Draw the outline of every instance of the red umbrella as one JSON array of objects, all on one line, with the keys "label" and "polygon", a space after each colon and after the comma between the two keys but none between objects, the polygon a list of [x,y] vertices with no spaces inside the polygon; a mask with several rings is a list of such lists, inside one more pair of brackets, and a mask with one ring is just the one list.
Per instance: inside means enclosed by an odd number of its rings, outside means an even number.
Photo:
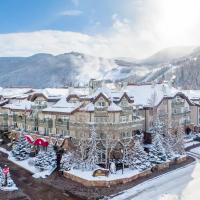
[{"label": "red umbrella", "polygon": [[34,145],[39,146],[47,147],[49,144],[46,140],[42,138],[39,138],[35,140]]},{"label": "red umbrella", "polygon": [[34,142],[34,139],[29,135],[25,135],[26,140],[31,144],[35,143]]}]

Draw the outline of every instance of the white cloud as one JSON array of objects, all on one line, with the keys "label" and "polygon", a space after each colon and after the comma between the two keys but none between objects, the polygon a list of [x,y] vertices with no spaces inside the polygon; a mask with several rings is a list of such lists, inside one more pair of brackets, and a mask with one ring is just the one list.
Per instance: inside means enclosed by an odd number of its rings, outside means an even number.
[{"label": "white cloud", "polygon": [[[133,16],[128,19],[124,19],[116,14],[112,15],[113,24],[111,28],[106,31],[108,32],[90,35],[81,33],[62,31],[45,30],[27,33],[0,34],[0,56],[24,56],[31,55],[35,53],[43,52],[55,54],[65,53],[71,51],[76,51],[92,55],[107,57],[131,57],[140,58],[148,56],[156,51],[170,46],[185,45],[200,45],[200,11],[200,0],[136,0],[133,4],[129,4],[125,10],[128,13],[133,13]],[[68,16],[81,14],[81,11],[77,10],[67,11],[61,13]]]},{"label": "white cloud", "polygon": [[62,12],[61,11],[60,15],[65,16],[78,16],[82,14],[82,11],[80,10],[66,10]]}]

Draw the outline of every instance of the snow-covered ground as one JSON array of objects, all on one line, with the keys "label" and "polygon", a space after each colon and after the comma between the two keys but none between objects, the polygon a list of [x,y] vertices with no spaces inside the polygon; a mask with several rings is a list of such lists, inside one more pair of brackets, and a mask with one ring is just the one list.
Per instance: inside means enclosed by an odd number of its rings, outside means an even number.
[{"label": "snow-covered ground", "polygon": [[112,199],[115,200],[123,200],[127,199],[134,200],[150,200],[148,199],[157,200],[197,200],[200,196],[200,192],[198,189],[200,185],[200,165],[198,162],[197,164],[193,164],[185,168],[177,170],[173,172],[143,183],[131,189],[124,192],[123,194]]},{"label": "snow-covered ground", "polygon": [[101,181],[105,180],[103,181],[108,181],[120,179],[125,178],[129,178],[135,175],[141,173],[137,170],[126,169],[128,168],[124,169],[123,175],[121,170],[116,171],[116,174],[109,174],[109,176],[108,177],[104,176],[100,176],[94,177],[92,176],[93,172],[94,171],[86,171],[76,170],[74,169],[67,172],[73,175],[76,176],[77,176],[86,180],[100,181],[101,179]]},{"label": "snow-covered ground", "polygon": [[[200,162],[197,158],[197,161],[187,166],[168,173],[155,178],[151,180],[145,182],[137,186],[125,191],[121,194],[112,198],[112,200],[196,200],[200,199]],[[199,154],[200,154],[200,148],[199,147],[194,151]]]},{"label": "snow-covered ground", "polygon": [[10,152],[5,149],[1,147],[0,148],[0,152],[2,152],[8,154],[8,160],[9,160],[19,166],[23,168],[32,173],[34,178],[45,178],[51,174],[55,169],[47,170],[41,172],[41,171],[32,164],[31,165],[32,161],[33,158],[29,158],[25,160],[19,161],[14,158],[11,153],[12,152]]}]

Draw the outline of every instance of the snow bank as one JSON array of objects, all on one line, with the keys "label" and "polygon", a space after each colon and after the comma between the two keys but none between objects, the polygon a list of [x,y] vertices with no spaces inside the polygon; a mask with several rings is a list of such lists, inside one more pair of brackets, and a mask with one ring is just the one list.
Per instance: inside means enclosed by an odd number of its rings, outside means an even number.
[{"label": "snow bank", "polygon": [[33,177],[37,179],[38,178],[46,178],[51,175],[56,168],[54,168],[50,170],[47,170],[35,173],[33,176]]},{"label": "snow bank", "polygon": [[118,179],[129,178],[140,173],[142,173],[137,170],[133,170],[126,168],[125,168],[123,173],[122,175],[122,170],[120,170],[116,171],[116,174],[109,174],[109,176],[108,177],[104,176],[95,177],[91,176],[93,175],[93,171],[85,171],[72,169],[72,170],[66,172],[68,173],[81,178],[86,180],[99,181],[97,180],[106,181],[116,180]]},{"label": "snow bank", "polygon": [[0,187],[0,190],[5,191],[9,191],[10,192],[18,190],[18,189],[15,184],[11,187]]},{"label": "snow bank", "polygon": [[0,148],[0,152],[2,152],[9,155],[11,153],[5,149],[1,147]]},{"label": "snow bank", "polygon": [[0,151],[4,153],[8,154],[8,160],[21,167],[33,174],[33,177],[36,178],[45,178],[50,175],[52,174],[52,172],[56,169],[54,168],[50,170],[46,170],[41,172],[40,170],[33,165],[29,163],[32,163],[34,158],[29,158],[25,160],[19,161],[15,159],[16,158],[12,156],[11,152],[10,152],[5,149],[1,147],[0,146]]}]

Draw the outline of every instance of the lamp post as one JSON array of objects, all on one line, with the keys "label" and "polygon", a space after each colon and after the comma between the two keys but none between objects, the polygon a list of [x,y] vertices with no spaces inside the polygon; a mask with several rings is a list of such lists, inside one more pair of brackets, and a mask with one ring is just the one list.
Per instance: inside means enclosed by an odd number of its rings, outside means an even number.
[{"label": "lamp post", "polygon": [[122,157],[122,175],[124,172],[124,149],[121,149]]}]

